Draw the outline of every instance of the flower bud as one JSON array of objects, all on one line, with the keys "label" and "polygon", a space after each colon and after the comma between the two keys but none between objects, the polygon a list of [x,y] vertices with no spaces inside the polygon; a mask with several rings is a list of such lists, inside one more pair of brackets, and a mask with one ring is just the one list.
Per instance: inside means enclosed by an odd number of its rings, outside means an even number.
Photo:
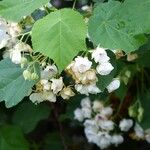
[{"label": "flower bud", "polygon": [[137,118],[139,122],[141,122],[143,118],[144,110],[142,107],[139,107],[138,110],[138,114]]},{"label": "flower bud", "polygon": [[23,76],[25,80],[30,80],[31,78],[31,72],[28,70],[24,70],[23,72]]},{"label": "flower bud", "polygon": [[128,110],[129,116],[134,118],[135,116],[136,118],[137,114],[135,110],[134,111],[134,106],[130,106]]},{"label": "flower bud", "polygon": [[37,75],[37,72],[36,74],[35,72],[31,74],[31,80],[36,80],[40,77]]}]

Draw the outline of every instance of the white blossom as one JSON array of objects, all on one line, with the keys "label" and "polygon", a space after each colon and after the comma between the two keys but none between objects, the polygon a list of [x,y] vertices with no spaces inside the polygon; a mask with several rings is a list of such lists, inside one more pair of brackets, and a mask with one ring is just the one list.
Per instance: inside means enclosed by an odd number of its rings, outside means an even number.
[{"label": "white blossom", "polygon": [[145,139],[149,144],[150,142],[150,129],[147,129],[145,132]]},{"label": "white blossom", "polygon": [[85,108],[91,108],[91,102],[89,98],[90,97],[87,97],[81,100],[81,106]]},{"label": "white blossom", "polygon": [[110,120],[101,120],[100,122],[99,120],[99,125],[101,128],[102,129],[108,131],[110,131],[114,129],[114,123]]},{"label": "white blossom", "polygon": [[124,140],[122,136],[120,135],[113,135],[111,138],[111,143],[115,145],[116,146],[117,146],[122,143],[123,143]]},{"label": "white blossom", "polygon": [[111,59],[107,56],[107,53],[104,48],[97,47],[96,49],[92,51],[92,60],[93,58],[96,63],[102,63],[107,62]]},{"label": "white blossom", "polygon": [[137,123],[136,122],[134,129],[136,137],[143,139],[144,137],[144,131],[142,127]]},{"label": "white blossom", "polygon": [[83,73],[90,69],[92,65],[92,62],[87,59],[89,58],[85,57],[77,56],[79,57],[75,58],[75,62],[73,66],[73,70],[74,72],[78,72]]},{"label": "white blossom", "polygon": [[75,95],[75,94],[70,87],[67,87],[63,88],[63,89],[60,93],[62,98],[64,99],[68,99],[73,96]]},{"label": "white blossom", "polygon": [[108,92],[110,93],[119,88],[120,86],[120,80],[118,78],[114,78],[113,80],[107,87]]},{"label": "white blossom", "polygon": [[98,137],[99,135],[99,140],[97,141],[96,142],[97,145],[102,149],[108,148],[111,144],[111,136],[106,132],[99,132]]},{"label": "white blossom", "polygon": [[120,121],[119,126],[121,131],[123,131],[127,132],[133,125],[133,121],[130,119],[124,119]]},{"label": "white blossom", "polygon": [[6,46],[8,41],[10,37],[11,36],[7,34],[8,30],[8,28],[7,23],[4,19],[0,18],[0,49]]},{"label": "white blossom", "polygon": [[45,66],[47,67],[45,69],[41,71],[41,78],[44,79],[50,79],[55,76],[58,72],[58,69],[57,68],[54,64],[52,65]]},{"label": "white blossom", "polygon": [[82,110],[84,117],[85,118],[91,118],[92,110],[89,108],[83,107]]},{"label": "white blossom", "polygon": [[93,84],[86,85],[78,84],[75,85],[75,89],[82,94],[84,94],[88,96],[90,92],[91,95],[92,94],[96,94],[101,92],[101,90],[97,87],[95,83]]},{"label": "white blossom", "polygon": [[77,108],[74,112],[74,119],[75,119],[81,122],[84,120],[84,116],[83,111],[79,108]]},{"label": "white blossom", "polygon": [[46,91],[38,93],[32,93],[30,96],[30,100],[34,103],[39,103],[45,101],[56,102],[56,97],[53,92],[49,91],[48,92]]},{"label": "white blossom", "polygon": [[103,108],[103,104],[99,101],[95,100],[93,103],[93,104],[92,108],[94,112],[100,112]]},{"label": "white blossom", "polygon": [[84,130],[86,136],[88,140],[88,142],[91,142],[96,143],[94,142],[99,140],[97,139],[99,138],[97,134],[98,134],[98,130],[99,130],[96,125],[89,125],[91,126],[86,126]]},{"label": "white blossom", "polygon": [[56,78],[51,79],[52,83],[51,86],[52,91],[53,89],[54,94],[56,94],[62,90],[64,85],[62,77],[58,78],[60,79],[54,79]]},{"label": "white blossom", "polygon": [[10,52],[10,57],[13,63],[18,64],[22,63],[21,62],[21,51],[19,50],[12,50],[11,54]]},{"label": "white blossom", "polygon": [[101,115],[103,116],[110,117],[112,115],[113,111],[114,110],[110,107],[104,107],[101,111]]},{"label": "white blossom", "polygon": [[110,62],[106,62],[99,64],[96,68],[96,69],[98,73],[98,74],[103,75],[107,75],[111,73],[111,72],[114,68]]}]

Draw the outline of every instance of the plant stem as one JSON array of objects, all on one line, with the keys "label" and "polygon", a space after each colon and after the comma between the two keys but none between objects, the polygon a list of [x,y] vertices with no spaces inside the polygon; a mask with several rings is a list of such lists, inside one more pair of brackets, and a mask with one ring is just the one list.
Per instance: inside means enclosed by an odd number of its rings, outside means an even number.
[{"label": "plant stem", "polygon": [[58,118],[59,118],[58,112],[56,106],[55,108],[55,104],[51,103],[51,105],[53,109],[55,118],[59,128],[60,137],[64,148],[64,150],[67,150],[67,145],[66,145],[64,136],[63,127]]}]

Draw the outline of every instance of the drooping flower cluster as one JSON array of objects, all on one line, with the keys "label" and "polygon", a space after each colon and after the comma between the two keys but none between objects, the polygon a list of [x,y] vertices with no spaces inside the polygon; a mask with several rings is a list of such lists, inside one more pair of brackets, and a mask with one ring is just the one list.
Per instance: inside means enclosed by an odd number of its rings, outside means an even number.
[{"label": "drooping flower cluster", "polygon": [[56,96],[60,96],[64,99],[69,99],[71,97],[75,95],[75,94],[70,86],[65,87],[62,77],[58,78],[56,76],[58,73],[57,67],[53,64],[54,65],[48,65],[44,68],[41,69],[41,78],[40,82],[36,85],[36,89],[35,92],[30,95],[30,100],[35,103],[39,103],[47,100],[48,101],[52,102],[56,102]]},{"label": "drooping flower cluster", "polygon": [[[137,122],[135,125],[135,127],[132,119],[121,119],[118,125],[112,120],[113,116],[113,110],[112,108],[107,106],[105,108],[104,105],[102,102],[96,100],[92,102],[90,100],[87,96],[86,98],[82,99],[81,102],[81,108],[77,108],[74,112],[74,118],[80,122],[83,122],[84,127],[84,131],[88,142],[96,144],[96,145],[102,149],[104,149],[110,146],[111,145],[117,146],[123,142],[124,140],[123,135],[125,132],[129,132],[132,138],[134,137],[134,139],[144,139],[149,142],[150,142],[150,131],[149,133],[147,129],[144,134],[144,131]],[[134,125],[134,129],[132,131],[132,128]]]},{"label": "drooping flower cluster", "polygon": [[[66,69],[69,74],[71,74],[72,77],[75,81],[75,88],[79,93],[84,94],[88,96],[90,94],[96,94],[101,92],[101,89],[98,88],[96,84],[97,80],[98,82],[97,74],[103,75],[107,75],[111,73],[111,72],[114,68],[109,61],[110,59],[107,54],[107,53],[104,48],[97,47],[96,49],[91,51],[91,59],[95,59],[93,60],[98,64],[95,70],[93,66],[92,65],[92,61],[89,60],[88,57],[84,57],[78,56]],[[119,79],[114,79],[111,84],[107,87],[108,91],[111,92],[116,89],[119,88],[120,84],[120,83]]]},{"label": "drooping flower cluster", "polygon": [[112,143],[113,144],[116,146],[122,143],[124,139],[123,138],[121,134],[115,133],[112,134],[112,130],[113,131],[115,127],[115,123],[112,121],[111,117],[113,113],[113,109],[110,107],[104,107],[103,103],[97,100],[92,103],[89,98],[86,98],[81,101],[81,108],[77,108],[74,112],[75,118],[76,119],[84,124],[84,131],[89,143],[94,143],[99,147],[102,149],[109,147]]}]

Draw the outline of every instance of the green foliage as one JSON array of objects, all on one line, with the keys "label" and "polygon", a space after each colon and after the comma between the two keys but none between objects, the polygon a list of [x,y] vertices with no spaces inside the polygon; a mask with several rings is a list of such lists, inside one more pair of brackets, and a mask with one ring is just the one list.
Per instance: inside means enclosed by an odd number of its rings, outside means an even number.
[{"label": "green foliage", "polygon": [[30,132],[36,127],[37,123],[41,120],[47,119],[50,113],[50,109],[47,105],[43,104],[40,104],[36,105],[31,102],[27,102],[27,101],[18,106],[15,112],[14,111],[13,120],[12,119],[13,123],[13,124],[18,126],[26,133]]},{"label": "green foliage", "polygon": [[3,150],[29,150],[29,148],[28,144],[21,131],[20,128],[19,128],[12,126],[3,126],[5,127],[1,127],[0,130],[0,149]]},{"label": "green foliage", "polygon": [[28,95],[28,93],[31,89],[33,86],[37,81],[34,80],[34,81],[25,80],[22,74],[23,74],[23,70],[20,66],[13,63],[12,63],[10,59],[5,59],[0,62],[0,101],[3,101],[4,99],[7,108],[14,106],[20,102],[24,97]]},{"label": "green foliage", "polygon": [[44,147],[43,150],[50,150],[48,149],[53,150],[63,150],[62,143],[62,141],[61,141],[59,133],[50,133],[52,134],[48,134],[45,139],[43,146]]},{"label": "green foliage", "polygon": [[0,16],[1,16],[9,20],[19,22],[22,18],[24,16],[30,15],[34,10],[38,8],[47,3],[48,3],[48,0],[2,0],[4,1],[0,1]]},{"label": "green foliage", "polygon": [[149,10],[150,6],[150,1],[148,0],[138,1],[140,0],[126,0],[124,1],[126,2],[122,3],[115,1],[110,1],[107,3],[105,3],[97,5],[89,22],[89,34],[92,41],[97,45],[99,44],[104,47],[111,49],[121,49],[128,53],[129,52],[136,50],[142,45],[146,42],[146,38],[143,33],[149,33],[150,31],[149,27],[150,25],[150,14]]},{"label": "green foliage", "polygon": [[55,12],[51,13],[42,19],[36,22],[33,28],[32,33],[32,37],[33,47],[34,51],[37,51],[42,53],[49,57],[55,61],[60,71],[65,68],[78,53],[80,51],[82,51],[86,49],[85,42],[86,35],[87,29],[86,31],[86,26],[81,15],[77,12],[73,10],[67,9],[61,9],[63,10],[58,10]]},{"label": "green foliage", "polygon": [[150,126],[150,116],[149,118],[150,110],[150,94],[149,89],[147,92],[142,95],[140,101],[141,99],[142,106],[144,109],[144,113],[143,118],[141,124],[144,129],[148,129]]}]

